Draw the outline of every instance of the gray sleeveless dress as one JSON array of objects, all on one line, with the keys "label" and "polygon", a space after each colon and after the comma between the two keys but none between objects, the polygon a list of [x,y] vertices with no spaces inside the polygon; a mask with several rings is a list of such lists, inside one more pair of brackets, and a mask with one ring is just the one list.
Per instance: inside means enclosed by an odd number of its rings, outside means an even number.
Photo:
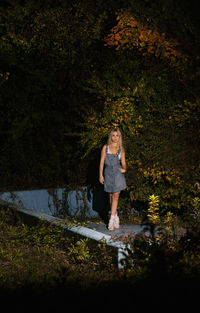
[{"label": "gray sleeveless dress", "polygon": [[106,145],[106,151],[104,175],[104,191],[110,193],[112,193],[120,191],[126,188],[127,187],[125,178],[124,174],[120,172],[119,168],[122,168],[121,163],[119,158],[120,152],[120,150],[115,154],[108,153],[108,145]]}]

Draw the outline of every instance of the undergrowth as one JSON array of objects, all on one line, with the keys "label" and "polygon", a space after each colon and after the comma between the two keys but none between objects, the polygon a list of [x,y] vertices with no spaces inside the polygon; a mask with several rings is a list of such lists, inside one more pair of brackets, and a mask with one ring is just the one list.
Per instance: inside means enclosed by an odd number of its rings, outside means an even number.
[{"label": "undergrowth", "polygon": [[64,229],[58,226],[42,221],[32,226],[24,224],[20,216],[17,212],[5,208],[0,210],[0,287],[2,289],[17,289],[26,286],[50,288],[54,288],[58,284],[62,283],[78,284],[79,288],[86,287],[92,284],[98,284],[104,281],[112,280],[116,273],[116,268],[113,263],[112,250],[109,254],[105,243],[101,242],[96,245],[89,239],[81,239],[74,236],[69,236]]},{"label": "undergrowth", "polygon": [[162,286],[159,291],[160,293],[164,284],[167,289],[176,287],[182,290],[188,288],[190,292],[195,284],[200,278],[200,262],[199,251],[200,247],[199,216],[199,202],[195,201],[194,213],[187,225],[181,228],[176,216],[169,212],[164,216],[159,216],[159,198],[154,195],[150,197],[149,208],[146,213],[146,219],[142,222],[146,225],[147,237],[146,233],[135,236],[131,242],[127,244],[128,254],[125,260],[123,269],[117,269],[114,252],[104,241],[98,243],[86,238],[81,238],[75,235],[71,235],[62,227],[42,221],[32,225],[25,224],[18,212],[7,207],[1,207],[0,212],[0,290],[23,290],[30,287],[35,290],[53,290],[58,287],[82,290],[94,290],[111,286],[117,286],[123,292],[127,290],[142,290],[150,284],[153,293],[153,287]]}]

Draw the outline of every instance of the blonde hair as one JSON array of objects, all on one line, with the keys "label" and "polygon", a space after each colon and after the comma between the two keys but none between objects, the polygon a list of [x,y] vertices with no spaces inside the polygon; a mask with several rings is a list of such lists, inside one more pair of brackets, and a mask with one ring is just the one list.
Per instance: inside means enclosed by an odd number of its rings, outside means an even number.
[{"label": "blonde hair", "polygon": [[123,145],[122,135],[119,129],[120,128],[115,128],[111,130],[108,136],[108,139],[107,144],[110,145],[112,141],[112,136],[113,132],[117,132],[117,133],[119,137],[119,141],[118,146],[119,144],[119,148],[122,152],[124,150]]}]

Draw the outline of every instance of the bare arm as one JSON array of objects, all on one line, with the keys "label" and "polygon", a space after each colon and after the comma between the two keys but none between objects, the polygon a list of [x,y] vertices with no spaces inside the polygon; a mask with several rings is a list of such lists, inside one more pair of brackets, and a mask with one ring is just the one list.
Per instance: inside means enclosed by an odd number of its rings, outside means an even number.
[{"label": "bare arm", "polygon": [[99,180],[101,184],[104,184],[103,170],[104,166],[105,159],[106,153],[106,145],[104,145],[101,152],[101,156],[99,168]]},{"label": "bare arm", "polygon": [[120,169],[122,173],[125,173],[126,171],[126,164],[125,155],[125,151],[123,150],[121,154],[121,160],[122,168]]}]

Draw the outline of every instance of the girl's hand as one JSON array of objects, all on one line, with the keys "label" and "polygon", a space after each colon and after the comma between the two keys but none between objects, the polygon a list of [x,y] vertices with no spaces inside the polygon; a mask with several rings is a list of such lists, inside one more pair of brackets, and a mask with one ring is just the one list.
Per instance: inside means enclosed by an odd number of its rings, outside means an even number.
[{"label": "girl's hand", "polygon": [[126,171],[126,170],[122,168],[119,168],[120,171],[123,175]]},{"label": "girl's hand", "polygon": [[100,183],[103,184],[104,184],[104,178],[105,177],[101,176],[99,178]]}]

